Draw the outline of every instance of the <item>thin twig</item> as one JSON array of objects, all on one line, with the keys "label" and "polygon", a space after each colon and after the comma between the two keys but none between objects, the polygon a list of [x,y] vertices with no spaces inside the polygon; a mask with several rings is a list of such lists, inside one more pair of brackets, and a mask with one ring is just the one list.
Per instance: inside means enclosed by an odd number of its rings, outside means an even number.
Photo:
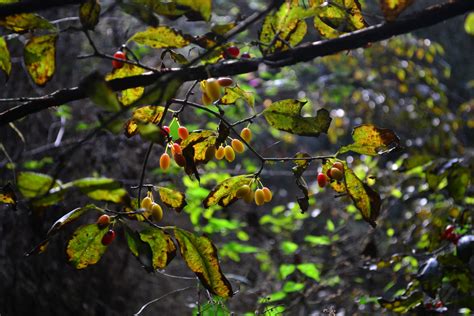
[{"label": "thin twig", "polygon": [[142,306],[138,312],[133,315],[137,316],[135,315],[140,315],[148,306],[161,300],[162,299],[167,297],[168,296],[194,288],[194,286],[190,286],[183,288],[172,291],[157,298],[150,301]]}]

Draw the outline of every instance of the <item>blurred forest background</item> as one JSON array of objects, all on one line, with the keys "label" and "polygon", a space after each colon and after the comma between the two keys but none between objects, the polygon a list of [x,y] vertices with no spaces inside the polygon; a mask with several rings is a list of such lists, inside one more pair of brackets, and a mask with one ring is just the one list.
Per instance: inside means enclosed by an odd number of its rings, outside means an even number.
[{"label": "blurred forest background", "polygon": [[[291,170],[293,163],[268,164],[262,173],[262,182],[274,192],[274,201],[260,208],[240,202],[226,208],[203,209],[201,202],[215,184],[229,176],[257,171],[260,163],[248,152],[238,156],[235,163],[212,162],[205,166],[200,185],[175,167],[169,174],[159,171],[159,158],[163,148],[154,147],[144,183],[165,183],[186,191],[188,205],[182,213],[165,212],[164,223],[207,234],[218,247],[223,271],[239,293],[221,305],[219,301],[206,305],[208,315],[221,315],[225,309],[239,315],[247,313],[302,315],[324,315],[323,310],[332,307],[341,315],[380,314],[383,310],[377,300],[379,296],[391,298],[402,292],[432,251],[447,244],[439,237],[445,226],[453,222],[467,232],[472,226],[473,187],[469,186],[462,199],[452,199],[442,184],[429,185],[425,177],[431,166],[438,167],[450,161],[473,170],[474,138],[474,65],[473,61],[474,39],[464,31],[464,15],[432,27],[355,50],[280,69],[261,66],[258,72],[234,77],[243,88],[255,94],[257,109],[270,102],[288,98],[306,99],[311,103],[304,109],[310,114],[323,107],[329,110],[333,119],[329,132],[317,138],[300,137],[270,129],[262,117],[256,118],[251,126],[254,136],[253,146],[267,157],[293,156],[298,151],[319,155],[335,153],[340,146],[351,142],[351,129],[360,124],[369,123],[394,130],[401,139],[402,148],[379,157],[345,155],[346,160],[361,177],[376,182],[373,186],[383,197],[382,212],[376,229],[372,229],[345,198],[334,198],[334,193],[317,187],[316,176],[321,164],[314,162],[304,176],[311,190],[309,212],[301,213],[295,198],[300,194]],[[0,204],[0,315],[132,315],[146,302],[188,285],[196,288],[172,294],[145,309],[144,315],[196,315],[198,281],[181,260],[174,260],[164,272],[147,273],[126,249],[126,243],[121,234],[98,264],[81,271],[74,270],[65,260],[64,247],[73,227],[69,227],[40,255],[25,257],[25,253],[42,240],[52,223],[65,213],[88,202],[79,194],[69,194],[63,202],[52,207],[31,210],[26,203],[19,203],[17,210]],[[15,123],[23,138],[10,127],[1,127],[0,184],[5,185],[21,169],[48,173],[58,155],[99,124],[100,110],[85,99],[31,115]],[[92,51],[84,35],[67,27],[79,25],[76,6],[41,12],[49,21],[56,21],[62,32],[57,43],[57,71],[45,88],[36,87],[23,69],[22,55],[24,35],[8,42],[13,62],[11,77],[0,88],[0,98],[41,96],[62,88],[77,86],[81,79],[96,70],[104,74],[111,71],[110,61],[97,58],[76,58]],[[128,188],[138,184],[142,164],[148,145],[139,138],[130,138],[104,130],[69,156],[61,177],[63,181],[97,175],[118,179]],[[101,1],[102,17],[92,37],[100,50],[112,54],[134,33],[144,28],[143,23],[120,9],[120,1]],[[222,23],[250,14],[267,6],[266,1],[233,1],[213,0],[213,21]],[[218,122],[210,116],[189,111],[180,120],[189,128],[215,128]],[[184,17],[174,21],[161,18],[160,24],[175,26],[195,36],[209,31],[208,23],[193,23],[192,29]],[[241,50],[259,56],[258,48],[245,44],[258,37],[259,22],[234,39]],[[144,64],[159,65],[160,53],[148,47],[135,45],[133,49]],[[376,2],[365,0],[362,7],[370,26],[383,20]],[[439,298],[451,303],[449,311],[458,312],[464,303],[457,301],[458,292],[446,288]],[[248,116],[247,107],[239,106],[226,112],[233,121]],[[440,2],[419,0],[408,10],[407,14]],[[299,264],[308,264],[310,277],[293,268]],[[307,39],[318,39],[313,29]],[[0,102],[0,111],[12,105]],[[201,304],[208,299],[201,291]],[[190,98],[200,103],[200,94]],[[95,221],[93,216],[80,222]],[[472,285],[466,290],[472,296]]]}]

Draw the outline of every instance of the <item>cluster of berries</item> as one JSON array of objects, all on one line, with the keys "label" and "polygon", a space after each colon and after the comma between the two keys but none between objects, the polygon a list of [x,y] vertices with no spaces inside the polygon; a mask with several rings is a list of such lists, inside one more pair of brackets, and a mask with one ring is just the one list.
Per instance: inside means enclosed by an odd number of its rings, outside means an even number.
[{"label": "cluster of berries", "polygon": [[[224,145],[226,146],[221,145],[215,152],[215,157],[217,160],[221,160],[224,158],[229,162],[234,161],[235,157],[235,153],[241,153],[245,151],[245,147],[243,143],[238,139],[232,139],[230,145]],[[251,141],[252,135],[252,131],[246,127],[241,131],[240,135],[247,143]]]},{"label": "cluster of berries", "polygon": [[163,216],[163,212],[162,208],[159,204],[155,203],[153,199],[153,195],[149,192],[147,196],[148,197],[143,198],[140,204],[141,208],[145,210],[145,214],[151,214],[153,220],[157,222],[162,220]]},{"label": "cluster of berries", "polygon": [[260,206],[271,201],[273,196],[273,195],[271,191],[268,187],[257,188],[254,192],[251,188],[251,185],[242,185],[241,187],[237,189],[236,193],[236,197],[242,199],[246,202],[248,203],[252,203],[254,201],[256,205]]},{"label": "cluster of berries", "polygon": [[[167,148],[170,147],[172,155],[176,163],[182,168],[186,163],[185,158],[182,153],[181,145],[177,142],[172,142],[172,141],[168,143]],[[171,158],[169,154],[165,151],[160,157],[160,168],[163,170],[167,170],[171,163]],[[189,136],[189,132],[187,128],[181,125],[178,129],[178,135],[180,139],[179,141],[184,140]],[[162,131],[163,135],[168,137],[170,133],[170,128],[167,126],[163,126]]]},{"label": "cluster of berries", "polygon": [[331,168],[330,167],[326,173],[327,174],[321,173],[318,174],[317,179],[318,184],[321,188],[325,187],[330,180],[332,180],[341,181],[344,177],[344,166],[342,162],[337,161],[333,164]]},{"label": "cluster of berries", "polygon": [[222,77],[218,78],[211,78],[204,80],[200,82],[200,86],[202,93],[202,102],[205,106],[210,105],[221,98],[222,92],[222,88],[231,86],[234,82],[232,78],[228,77]]},{"label": "cluster of berries", "polygon": [[[102,237],[101,243],[105,246],[111,244],[114,239],[115,239],[116,235],[115,231],[113,229],[109,229],[106,234]],[[100,229],[102,229],[109,226],[111,222],[111,219],[109,215],[105,214],[103,214],[98,218],[96,222]]]}]

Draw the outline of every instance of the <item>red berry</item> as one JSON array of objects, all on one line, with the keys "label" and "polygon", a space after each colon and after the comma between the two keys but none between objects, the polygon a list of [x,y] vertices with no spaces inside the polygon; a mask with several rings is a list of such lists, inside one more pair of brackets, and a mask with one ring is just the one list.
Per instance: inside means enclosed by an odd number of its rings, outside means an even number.
[{"label": "red berry", "polygon": [[101,241],[103,245],[107,246],[107,245],[111,244],[114,239],[115,239],[116,235],[115,231],[111,229],[103,236],[103,237]]},{"label": "red berry", "polygon": [[246,52],[245,52],[241,54],[241,58],[243,59],[247,59],[252,57],[251,56],[250,53]]},{"label": "red berry", "polygon": [[455,229],[455,226],[453,225],[447,225],[443,233],[442,234],[441,238],[444,239],[450,240],[452,237],[453,233]]},{"label": "red berry", "polygon": [[167,136],[170,134],[170,128],[167,126],[163,126],[161,132],[162,135]]},{"label": "red berry", "polygon": [[435,303],[435,308],[440,308],[444,306],[443,302],[441,301],[439,301]]},{"label": "red berry", "polygon": [[180,138],[184,140],[185,139],[189,136],[189,133],[187,128],[183,126],[180,126],[178,129],[178,134]]},{"label": "red berry", "polygon": [[317,177],[317,181],[319,186],[322,188],[326,186],[328,178],[327,177],[324,173],[319,173]]},{"label": "red berry", "polygon": [[[125,60],[126,58],[126,57],[125,53],[121,51],[117,51],[113,56],[114,58],[119,59]],[[124,63],[116,60],[112,60],[112,65],[114,69],[118,69],[123,67]]]},{"label": "red berry", "polygon": [[234,46],[231,46],[226,49],[226,55],[229,57],[233,58],[237,58],[239,55],[240,51],[238,47]]}]

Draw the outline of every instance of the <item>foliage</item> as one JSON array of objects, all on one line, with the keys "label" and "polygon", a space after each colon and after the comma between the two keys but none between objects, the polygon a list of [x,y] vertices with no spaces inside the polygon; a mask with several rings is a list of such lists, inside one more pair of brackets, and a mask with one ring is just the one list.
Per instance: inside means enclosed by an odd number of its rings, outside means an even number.
[{"label": "foliage", "polygon": [[[451,70],[442,59],[445,52],[440,44],[405,36],[346,53],[330,55],[313,62],[274,70],[287,62],[276,57],[321,39],[333,43],[369,26],[364,14],[369,5],[358,0],[312,1],[275,1],[261,17],[257,39],[248,33],[236,34],[250,27],[211,1],[125,1],[106,9],[101,1],[87,0],[75,9],[80,25],[66,29],[33,12],[2,16],[0,22],[7,35],[0,37],[0,69],[7,79],[15,75],[17,46],[22,47],[25,70],[39,90],[54,84],[64,65],[59,62],[65,33],[82,31],[90,48],[77,54],[88,63],[77,88],[60,90],[44,97],[20,99],[47,109],[49,99],[58,97],[66,102],[82,99],[94,122],[73,130],[80,136],[79,141],[59,154],[29,161],[20,154],[10,157],[11,143],[0,143],[10,175],[1,177],[0,203],[19,211],[58,217],[27,255],[46,254],[52,240],[67,234],[66,249],[67,262],[76,269],[84,269],[97,264],[110,253],[130,252],[147,272],[162,272],[169,269],[179,249],[182,262],[199,280],[196,314],[258,313],[269,315],[292,312],[301,301],[313,312],[331,302],[317,293],[319,289],[340,294],[348,313],[366,309],[375,313],[442,312],[474,308],[467,300],[473,294],[472,243],[473,168],[471,143],[473,100],[452,106],[447,85]],[[132,26],[121,33],[119,52],[123,52],[123,61],[103,52],[95,37],[105,32],[108,9],[133,21]],[[81,166],[66,174],[73,157],[88,141],[98,145],[89,154],[105,149],[107,158],[98,169],[81,160]],[[379,6],[387,23],[393,23],[414,1],[381,1]],[[53,110],[62,123],[81,120],[74,104]],[[29,114],[24,121],[12,122],[4,129],[25,141],[23,134],[33,137],[28,131]],[[110,143],[124,143],[129,147],[119,155],[96,141],[101,133],[110,137]],[[226,86],[208,84],[213,77],[241,73],[236,64],[253,73],[233,77]],[[91,58],[114,63],[104,72]],[[472,13],[465,19],[465,31],[472,35]],[[157,155],[175,161],[156,167]],[[327,178],[327,185],[315,182],[318,172]],[[241,137],[243,127],[251,128],[252,137]],[[252,301],[249,305],[235,303],[239,299]],[[187,124],[185,136],[177,132]],[[62,96],[71,92],[76,96],[70,99]],[[216,19],[216,11],[228,16]],[[105,225],[96,219],[106,215]],[[59,137],[53,147],[62,145]]]}]

